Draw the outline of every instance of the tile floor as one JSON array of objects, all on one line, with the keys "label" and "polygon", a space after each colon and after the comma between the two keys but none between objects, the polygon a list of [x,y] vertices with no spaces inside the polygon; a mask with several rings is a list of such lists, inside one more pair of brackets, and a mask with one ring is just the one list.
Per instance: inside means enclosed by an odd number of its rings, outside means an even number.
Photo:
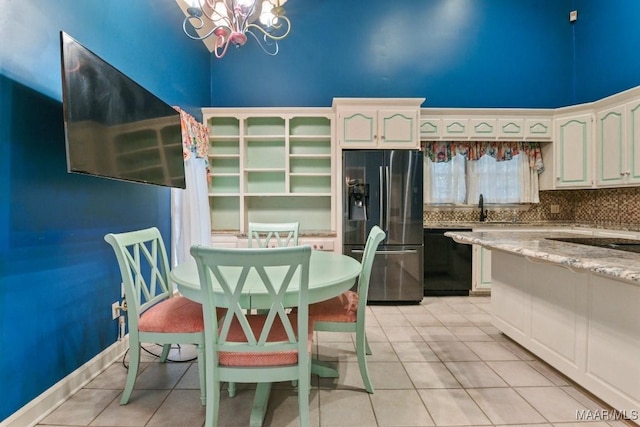
[{"label": "tile floor", "polygon": [[[577,410],[596,411],[608,408],[490,326],[490,297],[442,297],[424,299],[421,305],[387,306],[370,306],[367,321],[367,333],[373,353],[369,358],[369,367],[376,393],[370,395],[363,390],[351,335],[342,333],[320,333],[316,342],[316,351],[321,359],[339,362],[340,379],[312,379],[311,408],[311,424],[315,426],[464,426],[506,425],[569,426],[579,425]],[[160,364],[151,356],[145,358],[129,405],[119,406],[119,400],[127,373],[120,360],[43,419],[38,426],[203,426],[205,412],[199,401],[197,366],[194,362]],[[288,383],[274,384],[264,425],[277,427],[298,425],[297,394]],[[223,394],[219,426],[246,426],[248,422],[253,393],[252,386],[238,386],[238,395],[233,399]],[[170,355],[174,359],[188,360],[195,356],[194,348],[184,347]],[[581,423],[594,427],[625,424],[620,421]],[[158,352],[158,348],[152,345],[149,350]]]}]

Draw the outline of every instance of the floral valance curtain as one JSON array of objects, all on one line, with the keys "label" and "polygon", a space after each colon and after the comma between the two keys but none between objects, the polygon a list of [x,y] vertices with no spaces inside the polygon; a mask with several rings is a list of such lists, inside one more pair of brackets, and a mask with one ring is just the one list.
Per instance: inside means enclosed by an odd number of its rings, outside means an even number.
[{"label": "floral valance curtain", "polygon": [[182,132],[183,152],[185,161],[189,160],[192,156],[199,158],[207,159],[209,144],[209,132],[208,127],[197,121],[194,117],[177,107],[173,107],[180,113]]},{"label": "floral valance curtain", "polygon": [[516,155],[523,153],[528,157],[530,168],[540,173],[544,170],[544,166],[542,158],[540,143],[536,142],[511,142],[503,141],[481,142],[464,142],[442,141],[440,142],[426,142],[424,148],[425,156],[429,157],[433,163],[442,162],[447,162],[457,155],[461,155],[470,161],[475,161],[480,159],[483,155],[488,155],[499,161],[511,160]]}]

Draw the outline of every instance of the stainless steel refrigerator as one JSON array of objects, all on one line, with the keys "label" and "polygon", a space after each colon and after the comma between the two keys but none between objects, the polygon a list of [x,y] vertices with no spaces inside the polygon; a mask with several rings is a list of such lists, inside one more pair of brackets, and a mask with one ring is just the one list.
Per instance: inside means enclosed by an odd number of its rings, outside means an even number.
[{"label": "stainless steel refrigerator", "polygon": [[423,161],[422,152],[415,150],[344,150],[343,155],[343,253],[357,259],[361,260],[368,233],[374,225],[380,226],[387,234],[386,239],[381,242],[374,260],[368,296],[368,302],[388,302],[393,301],[420,302],[423,297]]}]

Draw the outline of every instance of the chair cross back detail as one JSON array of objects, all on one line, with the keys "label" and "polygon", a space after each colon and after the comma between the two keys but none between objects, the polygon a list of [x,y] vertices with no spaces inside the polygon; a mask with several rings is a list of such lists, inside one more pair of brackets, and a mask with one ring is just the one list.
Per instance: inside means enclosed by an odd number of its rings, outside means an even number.
[{"label": "chair cross back detail", "polygon": [[169,264],[165,246],[158,230],[153,228],[130,233],[123,233],[119,235],[110,234],[105,238],[112,246],[116,245],[116,254],[123,278],[127,299],[135,298],[129,303],[135,303],[140,314],[158,302],[168,297],[171,293],[170,285],[168,281]]},{"label": "chair cross back detail", "polygon": [[[134,296],[142,311],[156,303],[158,299],[163,299],[166,293],[170,292],[169,285],[165,279],[167,276],[168,264],[165,265],[166,253],[164,256],[161,252],[165,250],[158,240],[153,240],[149,242],[142,242],[134,244],[128,248],[124,248],[123,252],[128,261],[129,269],[133,277],[132,284],[133,282]],[[148,281],[143,272],[143,267],[151,268]],[[148,264],[144,266],[141,254]],[[146,246],[148,243],[150,247]]]},{"label": "chair cross back detail", "polygon": [[299,222],[285,223],[260,223],[250,222],[248,233],[248,246],[263,248],[269,247],[270,243],[275,247],[298,246]]},{"label": "chair cross back detail", "polygon": [[[267,343],[268,334],[276,318],[280,320],[286,331],[289,345],[283,342],[278,343],[278,348],[273,348],[274,351],[289,350],[295,350],[297,345],[296,336],[283,304],[285,293],[289,287],[296,271],[300,269],[301,265],[291,265],[283,266],[287,271],[279,285],[273,281],[264,265],[254,264],[247,266],[240,262],[235,266],[242,268],[237,283],[230,283],[224,275],[219,265],[211,265],[207,267],[223,289],[224,293],[229,297],[229,304],[226,314],[222,320],[218,340],[218,347],[220,351],[251,351],[254,346],[270,346],[275,347],[274,343]],[[257,273],[269,295],[271,302],[271,306],[268,312],[265,324],[258,338],[256,336],[249,323],[240,302],[241,296],[252,268]],[[240,324],[247,340],[247,344],[237,342],[227,341],[234,316]],[[229,266],[235,258],[227,259],[220,257],[218,262]]]}]

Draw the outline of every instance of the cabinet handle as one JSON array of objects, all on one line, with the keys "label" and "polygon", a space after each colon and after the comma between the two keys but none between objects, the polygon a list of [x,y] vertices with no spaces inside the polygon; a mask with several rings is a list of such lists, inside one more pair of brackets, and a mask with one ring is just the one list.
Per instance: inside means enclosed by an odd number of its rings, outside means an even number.
[{"label": "cabinet handle", "polygon": [[628,171],[625,173],[628,177],[630,175],[630,171]]},{"label": "cabinet handle", "polygon": [[620,172],[620,176],[623,176],[627,174],[626,172]]}]

